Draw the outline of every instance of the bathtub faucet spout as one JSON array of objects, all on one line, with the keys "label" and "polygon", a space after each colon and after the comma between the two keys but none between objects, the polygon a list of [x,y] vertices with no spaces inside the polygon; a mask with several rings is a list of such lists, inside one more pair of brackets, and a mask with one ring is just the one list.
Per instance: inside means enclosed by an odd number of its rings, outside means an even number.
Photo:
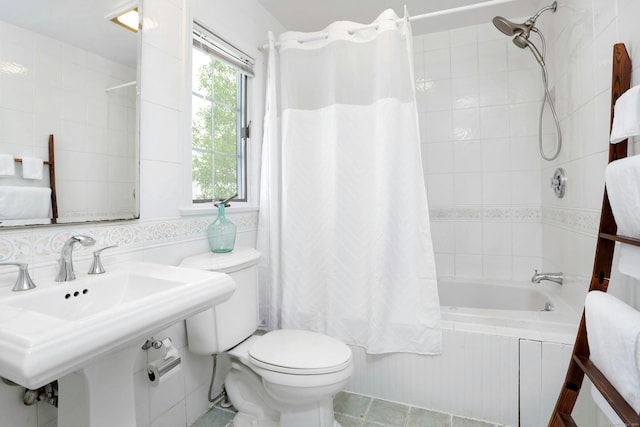
[{"label": "bathtub faucet spout", "polygon": [[535,272],[531,279],[531,283],[539,283],[543,280],[551,281],[561,285],[563,284],[563,272],[555,273],[539,273],[536,269]]}]

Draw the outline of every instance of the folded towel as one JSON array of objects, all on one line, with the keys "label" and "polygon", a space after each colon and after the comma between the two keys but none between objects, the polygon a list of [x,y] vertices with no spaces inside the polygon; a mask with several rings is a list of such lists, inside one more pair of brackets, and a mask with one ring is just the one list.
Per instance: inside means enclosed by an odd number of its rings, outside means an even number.
[{"label": "folded towel", "polygon": [[0,154],[0,176],[11,176],[15,175],[15,160],[13,156],[9,154]]},{"label": "folded towel", "polygon": [[[609,163],[605,172],[606,187],[609,200],[618,228],[617,233],[624,236],[640,238],[640,199],[640,156],[632,156]],[[640,248],[620,243],[619,252],[619,261],[618,268],[621,273],[640,279]]]},{"label": "folded towel", "polygon": [[51,189],[43,187],[28,187],[6,186],[0,186],[0,221],[7,219],[26,219],[45,218],[50,217],[51,195]]},{"label": "folded towel", "polygon": [[614,116],[610,140],[613,144],[618,143],[632,136],[640,135],[640,85],[629,89],[618,98],[614,107]]},{"label": "folded towel", "polygon": [[601,291],[592,291],[587,294],[585,305],[585,320],[591,360],[636,412],[640,413],[640,374],[639,370],[640,352],[640,313],[616,298]]},{"label": "folded towel", "polygon": [[30,179],[39,180],[43,179],[43,163],[44,163],[42,159],[27,157],[22,157],[22,174],[24,179]]}]

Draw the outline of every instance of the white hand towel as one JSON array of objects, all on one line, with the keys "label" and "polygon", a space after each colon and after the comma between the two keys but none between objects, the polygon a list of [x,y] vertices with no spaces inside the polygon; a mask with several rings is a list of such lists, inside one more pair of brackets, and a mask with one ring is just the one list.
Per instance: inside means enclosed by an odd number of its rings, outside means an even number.
[{"label": "white hand towel", "polygon": [[[605,178],[608,197],[618,228],[617,233],[624,236],[640,238],[640,192],[640,156],[633,156],[611,162],[607,167],[605,173]],[[640,279],[640,248],[620,243],[619,249],[620,258],[618,268],[621,273]]]},{"label": "white hand towel", "polygon": [[15,160],[13,155],[7,154],[0,154],[0,176],[11,176],[15,175]]},{"label": "white hand towel", "polygon": [[632,136],[640,135],[640,85],[629,89],[619,97],[615,104],[614,111],[614,116],[610,140],[613,144],[618,143]]},{"label": "white hand towel", "polygon": [[28,179],[39,180],[43,179],[43,160],[38,158],[24,157],[22,159],[22,174],[24,179]]},{"label": "white hand towel", "polygon": [[591,360],[635,411],[640,413],[640,374],[639,370],[640,352],[640,313],[611,295],[598,291],[592,291],[587,294],[585,305],[585,319]]}]

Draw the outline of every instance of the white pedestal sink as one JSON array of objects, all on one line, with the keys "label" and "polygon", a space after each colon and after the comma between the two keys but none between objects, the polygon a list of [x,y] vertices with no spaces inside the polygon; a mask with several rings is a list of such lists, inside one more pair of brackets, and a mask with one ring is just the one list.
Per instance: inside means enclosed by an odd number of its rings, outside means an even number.
[{"label": "white pedestal sink", "polygon": [[177,322],[228,299],[236,288],[233,280],[225,274],[146,263],[133,263],[117,267],[102,275],[83,277],[71,282],[59,283],[54,282],[38,283],[37,289],[21,292],[12,292],[8,289],[0,289],[0,375],[26,387],[35,389],[57,379],[59,383],[58,427],[135,427],[135,404],[133,384],[133,366],[141,345],[148,337]]}]

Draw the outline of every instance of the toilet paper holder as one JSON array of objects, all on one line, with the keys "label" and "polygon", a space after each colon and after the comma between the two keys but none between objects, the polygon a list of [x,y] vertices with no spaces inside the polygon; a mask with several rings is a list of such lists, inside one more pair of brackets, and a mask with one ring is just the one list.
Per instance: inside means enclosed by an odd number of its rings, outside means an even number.
[{"label": "toilet paper holder", "polygon": [[164,356],[154,361],[150,362],[147,366],[147,374],[148,380],[152,385],[157,385],[160,379],[178,366],[181,362],[180,354],[173,344],[169,337],[159,340],[152,337],[145,342],[145,343],[142,347],[143,350],[149,350],[150,348],[159,349],[164,348],[165,352]]}]

